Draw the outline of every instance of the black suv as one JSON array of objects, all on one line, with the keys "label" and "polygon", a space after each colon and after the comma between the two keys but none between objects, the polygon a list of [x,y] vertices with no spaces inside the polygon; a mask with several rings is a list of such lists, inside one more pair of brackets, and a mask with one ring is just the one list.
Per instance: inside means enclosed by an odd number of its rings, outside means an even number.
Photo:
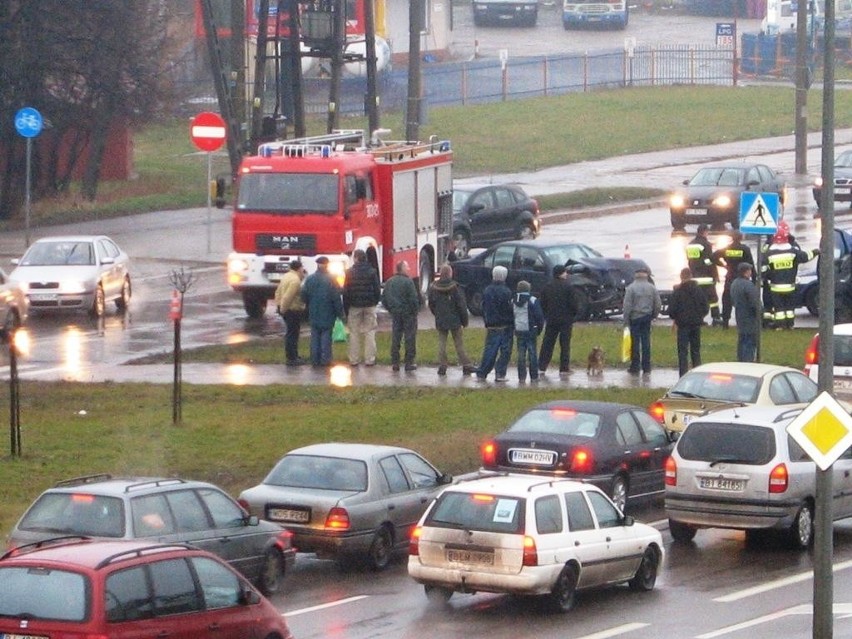
[{"label": "black suv", "polygon": [[472,247],[485,248],[502,241],[517,239],[534,239],[540,234],[539,203],[529,196],[519,186],[495,184],[460,184],[455,182],[453,186],[453,251],[456,258],[465,258]]}]

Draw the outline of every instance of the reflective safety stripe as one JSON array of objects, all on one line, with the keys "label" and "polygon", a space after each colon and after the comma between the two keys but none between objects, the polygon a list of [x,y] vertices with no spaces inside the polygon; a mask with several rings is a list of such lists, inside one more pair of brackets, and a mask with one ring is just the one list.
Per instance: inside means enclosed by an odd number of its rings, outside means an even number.
[{"label": "reflective safety stripe", "polygon": [[688,244],[685,249],[687,258],[690,260],[696,260],[701,258],[704,248],[701,244]]},{"label": "reflective safety stripe", "polygon": [[770,291],[774,293],[791,293],[795,291],[795,284],[782,284],[770,284]]},{"label": "reflective safety stripe", "polygon": [[714,285],[715,283],[712,277],[694,277],[693,280],[700,286],[707,286]]},{"label": "reflective safety stripe", "polygon": [[744,253],[743,249],[726,249],[723,257],[730,258],[742,258]]}]

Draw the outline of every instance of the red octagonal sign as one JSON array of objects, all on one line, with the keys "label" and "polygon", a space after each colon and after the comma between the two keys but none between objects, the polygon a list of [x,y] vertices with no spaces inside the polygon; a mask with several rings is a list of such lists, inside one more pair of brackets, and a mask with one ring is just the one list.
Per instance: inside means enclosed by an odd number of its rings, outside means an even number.
[{"label": "red octagonal sign", "polygon": [[224,144],[226,137],[226,124],[219,114],[212,112],[201,112],[193,119],[190,132],[191,140],[199,150],[210,152],[218,150]]}]

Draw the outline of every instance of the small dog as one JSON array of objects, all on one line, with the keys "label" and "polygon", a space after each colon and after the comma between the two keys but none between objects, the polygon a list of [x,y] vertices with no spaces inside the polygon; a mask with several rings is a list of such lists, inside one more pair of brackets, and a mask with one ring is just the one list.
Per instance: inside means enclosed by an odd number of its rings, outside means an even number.
[{"label": "small dog", "polygon": [[605,354],[603,350],[600,346],[594,346],[588,355],[587,362],[587,375],[602,376],[605,362]]}]

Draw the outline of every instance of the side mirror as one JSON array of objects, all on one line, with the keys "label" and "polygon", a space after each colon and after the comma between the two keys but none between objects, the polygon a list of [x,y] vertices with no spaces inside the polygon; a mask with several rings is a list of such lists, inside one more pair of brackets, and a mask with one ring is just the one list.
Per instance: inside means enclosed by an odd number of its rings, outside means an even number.
[{"label": "side mirror", "polygon": [[670,442],[676,442],[679,440],[681,433],[680,431],[667,431],[668,435],[668,438]]},{"label": "side mirror", "polygon": [[101,264],[105,264],[107,265],[112,264],[115,262],[114,258],[108,256],[101,258]]},{"label": "side mirror", "polygon": [[471,215],[479,212],[485,209],[485,205],[481,203],[477,203],[477,204],[472,205],[469,210],[469,214]]},{"label": "side mirror", "polygon": [[451,474],[443,473],[438,478],[438,485],[447,485],[453,482],[454,478]]},{"label": "side mirror", "polygon": [[255,515],[251,515],[246,518],[246,525],[249,526],[258,526],[259,524],[259,517]]},{"label": "side mirror", "polygon": [[243,605],[255,605],[260,603],[261,599],[259,594],[250,587],[246,585],[243,585],[241,590],[239,599],[239,603]]},{"label": "side mirror", "polygon": [[634,525],[635,521],[633,517],[629,515],[624,515],[622,521],[622,525],[626,527],[629,527]]},{"label": "side mirror", "polygon": [[10,262],[11,264],[17,266],[20,262],[20,258],[14,258],[10,260]]}]

